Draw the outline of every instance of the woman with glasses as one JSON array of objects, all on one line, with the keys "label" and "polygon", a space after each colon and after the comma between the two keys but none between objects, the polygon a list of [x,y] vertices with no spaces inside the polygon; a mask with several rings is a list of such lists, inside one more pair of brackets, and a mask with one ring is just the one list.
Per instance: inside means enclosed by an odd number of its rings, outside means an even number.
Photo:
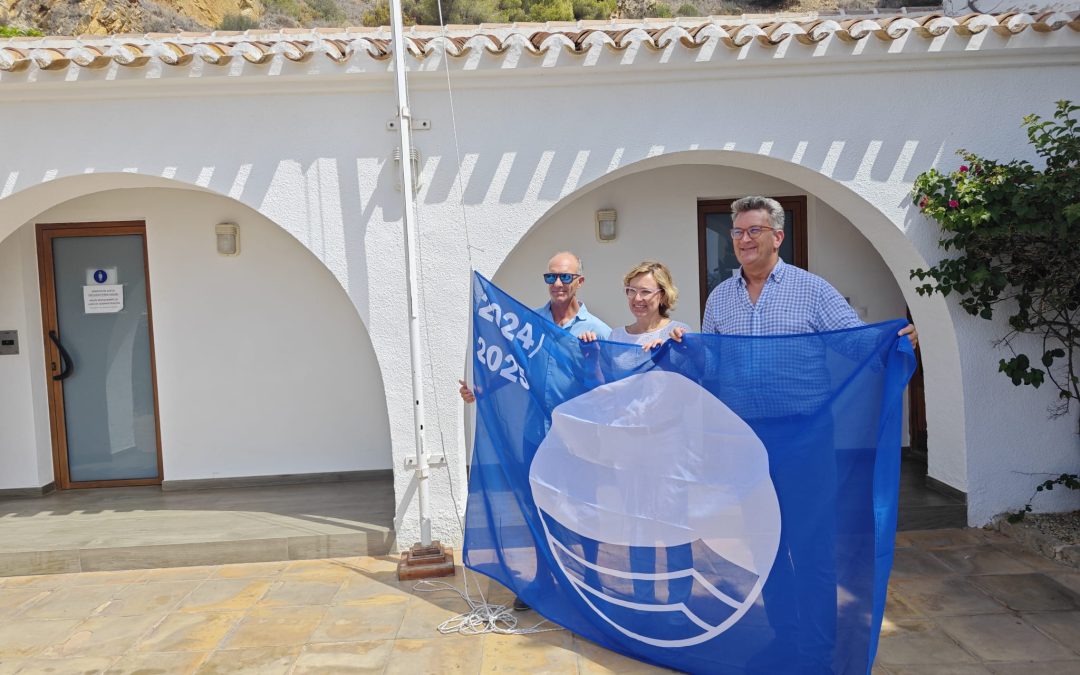
[{"label": "woman with glasses", "polygon": [[[669,270],[664,264],[652,261],[645,261],[632,268],[624,277],[624,287],[629,309],[636,320],[631,324],[613,329],[609,341],[641,345],[647,351],[665,342],[676,328],[680,328],[684,333],[690,329],[688,325],[670,318],[669,314],[677,304],[678,290],[674,284]],[[580,336],[584,342],[596,339],[595,335],[588,334]]]}]

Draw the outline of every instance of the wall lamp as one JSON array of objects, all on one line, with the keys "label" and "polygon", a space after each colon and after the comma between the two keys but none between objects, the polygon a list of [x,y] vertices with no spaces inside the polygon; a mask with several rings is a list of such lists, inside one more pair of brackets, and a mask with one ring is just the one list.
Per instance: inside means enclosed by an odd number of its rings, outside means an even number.
[{"label": "wall lamp", "polygon": [[607,209],[603,210],[598,210],[595,215],[596,219],[596,232],[598,240],[602,242],[606,242],[615,241],[617,234],[616,226],[617,218],[617,212],[613,209]]},{"label": "wall lamp", "polygon": [[239,229],[238,225],[234,223],[220,223],[215,227],[217,252],[223,256],[237,256],[240,252]]}]

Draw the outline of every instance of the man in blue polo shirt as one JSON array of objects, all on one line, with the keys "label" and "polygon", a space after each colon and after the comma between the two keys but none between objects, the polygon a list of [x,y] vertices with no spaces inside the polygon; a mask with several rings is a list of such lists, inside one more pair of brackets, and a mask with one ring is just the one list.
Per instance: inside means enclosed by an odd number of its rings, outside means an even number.
[{"label": "man in blue polo shirt", "polygon": [[[547,271],[542,276],[548,287],[550,301],[533,310],[546,319],[566,330],[576,337],[580,337],[586,333],[594,333],[597,338],[604,340],[610,336],[611,329],[608,325],[588,311],[585,305],[577,296],[578,291],[585,281],[581,260],[575,253],[564,251],[555,254],[548,262]],[[459,379],[461,397],[467,403],[475,402],[475,396],[466,382]]]},{"label": "man in blue polo shirt", "polygon": [[[547,270],[542,276],[548,287],[549,301],[533,311],[577,337],[581,337],[584,333],[591,333],[600,339],[608,339],[612,329],[600,319],[589,313],[585,305],[577,296],[578,291],[585,281],[581,260],[575,253],[564,251],[555,254],[548,262]],[[475,394],[464,380],[459,380],[461,397],[467,403],[474,403]],[[529,609],[528,604],[515,596],[513,607],[515,611],[525,611]]]},{"label": "man in blue polo shirt", "polygon": [[550,298],[549,302],[535,311],[577,337],[585,333],[595,333],[599,339],[607,339],[611,332],[611,327],[587,311],[585,304],[577,296],[578,289],[585,283],[581,259],[572,252],[565,251],[556,254],[548,261],[547,272],[542,275],[547,286]]}]

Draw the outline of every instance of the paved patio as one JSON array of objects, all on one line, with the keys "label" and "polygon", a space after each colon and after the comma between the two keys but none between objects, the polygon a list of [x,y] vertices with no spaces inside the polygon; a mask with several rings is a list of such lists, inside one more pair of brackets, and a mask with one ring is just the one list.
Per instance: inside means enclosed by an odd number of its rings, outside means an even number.
[{"label": "paved patio", "polygon": [[394,498],[392,478],[374,480],[176,491],[164,491],[157,487],[133,487],[60,491],[41,498],[0,498],[0,576],[99,571],[387,554],[394,544]]},{"label": "paved patio", "polygon": [[[236,563],[386,555],[393,547],[395,506],[392,477],[363,480],[172,491],[151,487],[112,488],[62,491],[38,498],[0,497],[0,576],[85,572]],[[966,523],[966,507],[962,498],[945,496],[925,487],[926,465],[904,460],[901,473],[898,529],[905,530],[959,527]]]},{"label": "paved patio", "polygon": [[[392,558],[354,557],[337,559],[271,562],[0,578],[0,673],[177,673],[494,672],[623,673],[663,672],[609,652],[564,631],[525,636],[441,636],[434,627],[465,607],[454,593],[415,593],[411,583],[398,583]],[[1029,553],[998,534],[974,529],[901,532],[876,673],[892,674],[1060,673],[1080,672],[1080,573]],[[510,597],[497,585],[490,596],[501,603]],[[524,626],[540,619],[532,612],[519,615]],[[461,573],[451,581],[461,586]]]}]

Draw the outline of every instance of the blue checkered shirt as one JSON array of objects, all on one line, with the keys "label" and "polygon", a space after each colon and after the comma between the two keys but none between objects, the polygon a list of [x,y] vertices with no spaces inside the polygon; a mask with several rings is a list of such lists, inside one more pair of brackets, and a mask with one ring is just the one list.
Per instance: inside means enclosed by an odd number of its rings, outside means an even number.
[{"label": "blue checkered shirt", "polygon": [[[800,338],[792,340],[768,341],[745,340],[725,341],[722,352],[708,366],[726,374],[725,380],[731,384],[721,398],[738,414],[747,419],[813,414],[822,405],[829,403],[830,373],[827,364],[831,356],[824,341]],[[813,333],[858,327],[863,324],[845,299],[825,280],[802,269],[779,260],[767,279],[756,304],[750,302],[747,286],[740,269],[713,290],[706,304],[702,332],[741,336],[768,336]],[[834,347],[838,342],[855,356],[865,351],[857,337],[850,342],[833,340]],[[801,390],[804,395],[796,402],[783,394],[793,386]]]},{"label": "blue checkered shirt", "polygon": [[751,336],[801,334],[857,327],[863,324],[846,300],[825,279],[778,259],[765,284],[756,304],[750,302],[747,286],[740,269],[714,289],[707,300],[702,327],[702,333]]}]

